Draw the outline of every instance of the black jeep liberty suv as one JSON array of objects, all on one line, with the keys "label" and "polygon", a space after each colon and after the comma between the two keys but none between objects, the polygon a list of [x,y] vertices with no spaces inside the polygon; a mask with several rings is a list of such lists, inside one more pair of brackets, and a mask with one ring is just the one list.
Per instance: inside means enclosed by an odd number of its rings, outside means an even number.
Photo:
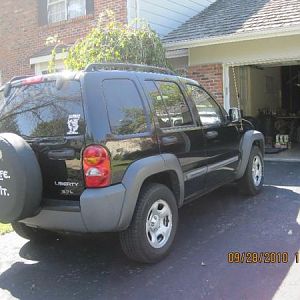
[{"label": "black jeep liberty suv", "polygon": [[30,77],[15,77],[2,88],[0,94],[0,222],[10,223],[20,236],[30,239],[35,239],[48,231],[88,233],[119,231],[122,249],[129,258],[140,262],[153,263],[160,260],[168,254],[173,243],[178,224],[178,209],[186,203],[227,183],[235,181],[244,193],[255,196],[261,189],[263,184],[264,168],[263,164],[264,140],[262,133],[255,131],[252,125],[242,120],[238,109],[231,109],[229,114],[195,81],[174,75],[171,71],[155,67],[125,64],[91,64],[84,71],[60,73]]}]

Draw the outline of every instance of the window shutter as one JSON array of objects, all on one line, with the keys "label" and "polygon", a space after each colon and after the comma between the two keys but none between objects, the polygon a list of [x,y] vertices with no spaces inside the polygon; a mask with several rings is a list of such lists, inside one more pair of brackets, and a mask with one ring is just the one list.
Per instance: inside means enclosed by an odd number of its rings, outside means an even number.
[{"label": "window shutter", "polygon": [[86,12],[87,16],[89,14],[94,14],[94,0],[86,0]]},{"label": "window shutter", "polygon": [[39,25],[43,25],[48,24],[48,19],[47,4],[47,0],[37,0],[38,2],[38,21]]}]

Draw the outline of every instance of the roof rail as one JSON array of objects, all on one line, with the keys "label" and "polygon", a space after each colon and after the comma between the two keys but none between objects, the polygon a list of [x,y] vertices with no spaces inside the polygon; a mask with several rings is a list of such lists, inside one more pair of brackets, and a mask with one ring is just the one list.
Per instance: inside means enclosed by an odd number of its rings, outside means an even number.
[{"label": "roof rail", "polygon": [[27,78],[35,76],[36,75],[22,75],[20,76],[16,76],[12,77],[10,81],[9,82],[9,83],[13,83],[12,82]]},{"label": "roof rail", "polygon": [[84,70],[84,71],[89,72],[103,70],[120,70],[137,71],[168,74],[171,75],[176,75],[176,73],[171,70],[167,68],[160,67],[154,66],[150,66],[141,64],[137,64],[117,63],[92,63],[87,66]]}]

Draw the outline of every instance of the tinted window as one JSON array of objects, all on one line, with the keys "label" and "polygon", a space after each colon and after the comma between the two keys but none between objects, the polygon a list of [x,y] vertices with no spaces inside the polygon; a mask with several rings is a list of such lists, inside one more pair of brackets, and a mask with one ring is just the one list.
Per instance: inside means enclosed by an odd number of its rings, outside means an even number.
[{"label": "tinted window", "polygon": [[221,112],[220,108],[217,104],[211,97],[209,94],[202,89],[196,86],[192,85],[187,85],[187,89],[190,96],[195,103],[198,111],[201,122],[204,125],[219,125],[221,124],[223,120],[223,116]]},{"label": "tinted window", "polygon": [[163,101],[160,93],[157,87],[153,81],[145,81],[145,84],[147,88],[148,93],[152,101],[153,107],[156,113],[156,115],[161,129],[162,128],[171,127],[171,124],[168,112],[166,107]]},{"label": "tinted window", "polygon": [[189,125],[193,124],[192,116],[188,107],[186,103],[183,95],[178,85],[174,82],[170,82],[156,81],[156,84],[160,92],[161,96],[157,102],[156,107],[162,107],[162,109],[165,107],[167,111],[170,125],[173,126],[180,126]]},{"label": "tinted window", "polygon": [[119,135],[142,133],[147,131],[147,125],[144,108],[142,102],[140,95],[135,85],[131,80],[125,79],[111,79],[109,80],[104,80],[103,85],[103,89],[106,102],[111,129],[112,133]]},{"label": "tinted window", "polygon": [[70,134],[80,134],[84,133],[83,114],[80,85],[79,81],[66,81],[60,90],[57,90],[55,81],[21,86],[12,88],[10,95],[5,101],[5,103],[0,109],[0,132],[12,132],[22,136],[37,137],[63,136]]}]

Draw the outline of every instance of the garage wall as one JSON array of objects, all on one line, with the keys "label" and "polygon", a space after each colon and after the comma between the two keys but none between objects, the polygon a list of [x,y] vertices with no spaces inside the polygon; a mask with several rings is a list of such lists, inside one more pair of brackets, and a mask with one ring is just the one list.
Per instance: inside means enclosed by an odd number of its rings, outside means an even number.
[{"label": "garage wall", "polygon": [[252,67],[250,71],[250,111],[251,116],[256,116],[258,112],[258,109],[269,108],[275,110],[281,106],[281,67],[265,68],[264,70],[256,69]]},{"label": "garage wall", "polygon": [[223,93],[223,69],[222,64],[207,64],[209,65],[204,65],[189,67],[187,76],[199,82],[215,99],[217,101],[222,105],[224,104]]},{"label": "garage wall", "polygon": [[[240,107],[243,111],[245,116],[246,115],[251,115],[251,89],[250,80],[251,68],[248,66],[244,66],[240,67],[235,67],[234,70],[235,70],[236,82],[238,93],[240,97]],[[230,100],[230,107],[238,107],[237,93],[236,91],[233,73],[233,69],[231,66],[229,69],[229,78]]]},{"label": "garage wall", "polygon": [[[277,108],[281,106],[281,68],[279,67],[256,68],[252,66],[242,66],[240,67],[235,67],[236,78],[237,82],[238,91],[240,95],[241,103],[241,108],[243,111],[245,116],[251,116],[256,117],[259,109],[267,108],[276,110]],[[237,107],[236,94],[233,77],[232,68],[230,68],[230,107]]]}]

